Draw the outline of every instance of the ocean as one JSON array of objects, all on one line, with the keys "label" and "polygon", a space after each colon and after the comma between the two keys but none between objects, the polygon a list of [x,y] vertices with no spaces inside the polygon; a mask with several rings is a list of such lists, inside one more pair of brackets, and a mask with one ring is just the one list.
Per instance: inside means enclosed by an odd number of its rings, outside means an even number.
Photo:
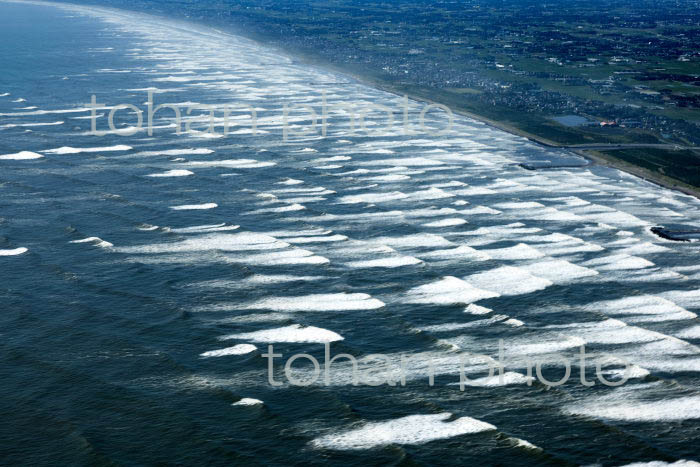
[{"label": "ocean", "polygon": [[376,465],[613,465],[698,458],[700,343],[700,243],[671,241],[652,234],[650,227],[699,228],[700,201],[614,169],[592,165],[573,153],[541,146],[473,120],[381,91],[237,36],[201,25],[105,8],[64,4],[0,2],[0,301],[0,375],[0,463],[7,465]]}]

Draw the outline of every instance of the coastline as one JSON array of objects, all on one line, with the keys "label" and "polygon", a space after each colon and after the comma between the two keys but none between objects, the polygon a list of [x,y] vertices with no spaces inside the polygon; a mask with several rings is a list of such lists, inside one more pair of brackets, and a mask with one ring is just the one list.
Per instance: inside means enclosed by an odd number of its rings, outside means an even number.
[{"label": "coastline", "polygon": [[[546,147],[569,151],[588,161],[590,165],[597,165],[613,168],[632,175],[661,187],[672,190],[700,199],[700,188],[683,182],[679,180],[650,170],[596,150],[570,148],[541,136],[526,132],[508,124],[479,115],[469,111],[451,106],[444,102],[403,89],[376,78],[367,73],[364,74],[294,48],[282,46],[270,42],[268,37],[239,27],[235,24],[221,22],[211,19],[200,19],[173,17],[161,12],[148,12],[144,14],[168,20],[176,20],[206,28],[211,28],[214,32],[239,36],[280,53],[295,61],[327,70],[350,78],[362,84],[399,96],[406,96],[418,102],[448,105],[453,113],[473,119],[493,128],[524,138],[533,143]],[[123,12],[134,11],[121,7],[114,7],[91,3],[77,3],[83,6],[97,6]],[[58,5],[64,3],[59,0]]]},{"label": "coastline", "polygon": [[[541,146],[569,151],[587,160],[590,165],[597,165],[616,169],[637,177],[661,187],[679,192],[700,199],[700,188],[692,186],[674,178],[663,175],[595,150],[572,149],[543,137],[525,132],[513,126],[478,115],[463,109],[449,107],[456,114],[476,120],[488,126],[526,139]],[[295,50],[286,49],[266,44],[255,38],[247,37],[265,46],[272,47],[296,60],[309,65],[316,66],[350,77],[360,83],[400,96],[406,96],[415,101],[427,103],[439,103],[445,105],[443,102],[403,90],[366,75],[359,73]]]}]

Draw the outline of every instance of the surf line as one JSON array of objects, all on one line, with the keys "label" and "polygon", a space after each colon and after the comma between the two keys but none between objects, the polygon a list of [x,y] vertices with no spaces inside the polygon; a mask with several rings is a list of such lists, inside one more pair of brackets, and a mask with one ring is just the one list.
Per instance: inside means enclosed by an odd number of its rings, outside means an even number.
[{"label": "surf line", "polygon": [[[282,140],[287,142],[296,137],[307,137],[315,135],[327,136],[331,118],[342,118],[348,129],[337,136],[355,136],[359,130],[366,136],[384,136],[393,132],[395,125],[395,113],[401,115],[404,136],[414,135],[440,136],[449,132],[453,127],[454,115],[450,108],[445,105],[436,103],[424,103],[418,115],[417,125],[409,120],[409,113],[414,113],[407,95],[402,97],[400,105],[394,107],[372,102],[363,102],[359,107],[351,102],[329,103],[324,89],[320,101],[320,112],[308,103],[284,103],[281,112]],[[153,136],[154,128],[175,128],[175,134],[205,137],[228,137],[233,127],[242,126],[254,137],[258,134],[258,109],[251,104],[241,103],[239,108],[233,109],[227,104],[223,106],[195,103],[188,106],[184,113],[188,118],[184,119],[180,106],[175,104],[165,104],[155,105],[153,91],[149,89],[146,112],[146,125],[144,129],[144,111],[135,105],[126,103],[108,107],[98,103],[95,95],[91,95],[91,102],[86,106],[90,111],[91,129],[89,134],[93,136],[103,136],[107,135],[130,136],[145,130],[149,136]],[[128,109],[136,115],[136,124],[125,128],[116,128],[115,117],[117,113]],[[447,123],[441,127],[426,125],[426,115],[432,111],[439,111],[447,116]],[[162,110],[171,110],[173,114],[172,122],[168,125],[155,127],[153,123],[155,115]],[[369,129],[366,120],[371,114],[376,117],[378,113],[383,114],[386,120],[381,128],[374,130]],[[97,129],[98,110],[110,109],[108,116],[108,131]],[[248,113],[249,123],[241,124],[240,111]],[[206,130],[192,128],[192,123],[207,123]],[[232,112],[236,112],[235,121],[231,120]],[[222,127],[222,131],[217,133],[217,127]],[[217,116],[217,111],[221,111],[221,116]]]}]

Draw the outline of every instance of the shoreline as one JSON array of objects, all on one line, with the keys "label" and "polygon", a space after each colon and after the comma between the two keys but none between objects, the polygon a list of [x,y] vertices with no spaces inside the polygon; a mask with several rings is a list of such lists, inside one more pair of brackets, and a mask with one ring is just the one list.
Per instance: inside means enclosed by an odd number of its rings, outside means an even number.
[{"label": "shoreline", "polygon": [[[700,200],[700,188],[685,183],[681,181],[652,171],[643,167],[635,165],[596,150],[584,150],[570,148],[539,136],[528,133],[511,126],[462,109],[456,109],[449,107],[453,113],[473,119],[495,129],[524,138],[535,144],[554,149],[569,151],[586,160],[589,164],[612,168],[637,177],[660,187],[682,193]],[[341,66],[311,56],[306,53],[291,50],[264,43],[257,39],[248,37],[263,46],[272,47],[293,59],[305,64],[317,66],[332,72],[341,74],[363,84],[401,97],[405,96],[418,102],[447,104],[409,92],[406,92],[372,77],[348,70]]]},{"label": "shoreline", "polygon": [[[123,12],[133,11],[166,20],[175,20],[210,29],[216,33],[238,36],[279,53],[296,62],[317,67],[349,78],[361,84],[401,97],[405,96],[417,102],[447,104],[415,93],[406,91],[367,74],[363,74],[297,49],[268,42],[269,38],[259,33],[248,31],[233,23],[220,22],[210,19],[198,19],[175,17],[162,13],[144,12],[117,7],[118,8],[87,2],[74,5],[103,8]],[[700,188],[614,157],[596,150],[586,150],[570,148],[543,137],[526,132],[507,124],[474,113],[469,111],[448,106],[453,113],[478,121],[492,128],[524,138],[533,143],[546,147],[570,152],[585,159],[589,164],[612,168],[637,177],[661,187],[672,190],[700,199]],[[62,5],[64,2],[38,2],[50,4]]]}]

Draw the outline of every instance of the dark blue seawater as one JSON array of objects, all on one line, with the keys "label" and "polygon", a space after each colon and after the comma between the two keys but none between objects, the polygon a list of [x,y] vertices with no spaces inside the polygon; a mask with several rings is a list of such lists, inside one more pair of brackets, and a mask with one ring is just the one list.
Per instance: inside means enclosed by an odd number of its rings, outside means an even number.
[{"label": "dark blue seawater", "polygon": [[[648,230],[655,225],[699,227],[698,200],[549,149],[456,115],[452,130],[437,136],[416,128],[422,105],[411,101],[408,114],[415,134],[404,133],[402,99],[284,56],[245,39],[199,26],[114,10],[64,5],[0,3],[0,349],[0,463],[8,465],[264,465],[367,464],[434,465],[623,464],[699,458],[700,267],[698,243],[663,241]],[[157,104],[176,104],[196,130],[209,125],[201,110],[185,113],[194,102],[216,106],[215,131],[223,133],[223,107],[229,105],[232,124],[228,136],[175,134],[173,110],[155,114],[153,133],[91,135],[90,96],[105,107],[96,111],[97,129],[105,131],[112,106],[129,103],[145,111],[149,88]],[[311,386],[291,385],[283,367],[292,354],[309,353],[323,363],[325,342],[333,354],[346,353],[359,359],[363,374],[397,383],[402,355],[414,358],[402,373],[406,384],[352,385],[352,365],[341,358]],[[498,357],[500,339],[509,358],[504,379],[490,378],[484,361],[466,359],[465,372],[472,382],[459,390],[460,357],[466,352]],[[332,104],[327,135],[312,131],[307,107],[296,107],[286,120],[293,137],[284,142],[283,105],[311,105],[321,115],[322,95]],[[377,104],[395,109],[396,124],[388,130],[384,111],[367,112],[364,128],[338,109]],[[291,376],[305,383],[315,376],[309,359],[295,360]],[[623,360],[630,367],[626,383],[612,388],[595,379],[596,362],[610,382],[621,382]],[[601,355],[584,363],[591,388],[580,382],[579,348]],[[137,122],[134,114],[122,109],[115,115],[116,128],[127,131]],[[565,364],[551,353],[572,361],[570,380],[559,387],[546,385],[564,376]],[[426,118],[432,128],[446,125],[445,115],[433,110]],[[532,373],[517,355],[541,362],[542,378]],[[282,385],[270,385],[266,352],[274,344],[273,378]],[[257,109],[257,134],[251,134],[249,105]],[[434,367],[434,385],[428,384],[429,363]],[[546,168],[526,171],[519,163]]]}]

